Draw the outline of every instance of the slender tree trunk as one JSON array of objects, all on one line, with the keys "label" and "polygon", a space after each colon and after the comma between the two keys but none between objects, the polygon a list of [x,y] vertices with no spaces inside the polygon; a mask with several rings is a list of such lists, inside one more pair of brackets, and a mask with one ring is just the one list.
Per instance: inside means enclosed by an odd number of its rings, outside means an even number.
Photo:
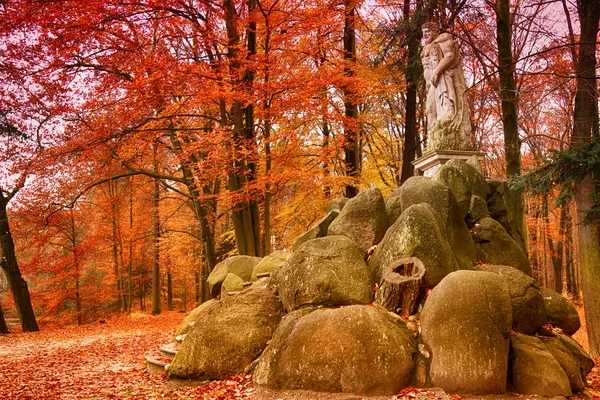
[{"label": "slender tree trunk", "polygon": [[121,311],[123,306],[122,301],[122,297],[120,285],[121,280],[120,277],[119,258],[118,251],[118,220],[117,203],[116,182],[111,180],[108,183],[108,191],[111,204],[111,209],[112,247],[113,269],[115,280],[115,309]]},{"label": "slender tree trunk", "polygon": [[70,237],[71,241],[71,245],[73,256],[74,265],[75,273],[75,293],[76,311],[77,321],[78,325],[82,325],[82,309],[81,305],[80,284],[80,270],[79,259],[77,249],[77,234],[76,229],[75,218],[72,209],[70,215],[71,228]]},{"label": "slender tree trunk", "polygon": [[[161,313],[161,294],[160,271],[159,259],[160,219],[159,207],[160,197],[160,184],[158,179],[154,179],[153,208],[153,217],[152,221],[153,229],[153,258],[152,281],[152,314],[156,315]],[[157,145],[155,142],[154,157],[155,171],[157,168]]]},{"label": "slender tree trunk", "polygon": [[129,234],[128,259],[128,293],[127,312],[131,314],[132,306],[132,295],[133,265],[133,178],[131,178],[129,182],[130,186],[129,197]]},{"label": "slender tree trunk", "polygon": [[344,57],[344,74],[346,78],[346,82],[343,87],[345,111],[344,132],[344,148],[346,176],[353,180],[346,184],[346,197],[349,198],[355,197],[358,193],[358,188],[356,185],[356,180],[360,174],[359,142],[358,111],[358,103],[357,94],[354,88],[354,82],[356,59],[356,34],[355,30],[356,24],[356,4],[357,0],[345,0],[344,15],[344,35],[343,39]]},{"label": "slender tree trunk", "polygon": [[[579,0],[577,4],[581,29],[577,69],[577,91],[575,100],[574,121],[573,133],[571,142],[573,147],[584,146],[599,140],[598,107],[598,94],[596,78],[596,42],[600,20],[600,3],[596,0]],[[590,354],[594,357],[600,357],[600,289],[600,225],[596,222],[584,223],[585,213],[590,210],[593,204],[592,196],[598,193],[598,177],[590,173],[575,185],[575,198],[577,210],[577,219],[579,226],[579,251],[582,279],[582,288]]]},{"label": "slender tree trunk", "polygon": [[[498,69],[500,80],[500,96],[502,104],[502,115],[506,164],[506,173],[508,177],[521,175],[521,157],[520,153],[521,143],[518,130],[518,99],[515,80],[515,66],[512,53],[512,24],[510,12],[509,0],[496,0],[495,8],[496,10],[498,57]],[[507,205],[511,210],[516,228],[523,241],[518,241],[527,254],[527,241],[523,190],[507,190]]]},{"label": "slender tree trunk", "polygon": [[573,239],[573,223],[571,216],[570,206],[564,204],[561,209],[561,226],[564,222],[564,230],[565,244],[563,248],[564,249],[565,269],[567,292],[571,295],[574,300],[579,300],[580,293],[573,255],[573,248],[574,244]]},{"label": "slender tree trunk", "polygon": [[4,272],[9,285],[22,326],[23,332],[31,332],[39,330],[35,317],[30,298],[30,295],[26,281],[22,277],[17,261],[6,209],[8,201],[3,194],[0,194],[0,248],[2,252],[2,257],[0,264]]},{"label": "slender tree trunk", "polygon": [[0,306],[0,334],[8,334],[9,332],[4,316],[3,311],[1,305]]},{"label": "slender tree trunk", "polygon": [[171,272],[167,272],[167,303],[168,311],[173,311],[173,291],[172,276]]}]

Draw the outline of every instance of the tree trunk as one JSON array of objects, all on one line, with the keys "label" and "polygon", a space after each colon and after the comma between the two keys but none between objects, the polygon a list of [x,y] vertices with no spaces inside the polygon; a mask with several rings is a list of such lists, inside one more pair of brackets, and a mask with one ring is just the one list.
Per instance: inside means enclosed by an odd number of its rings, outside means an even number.
[{"label": "tree trunk", "polygon": [[0,193],[0,247],[2,251],[2,258],[0,265],[4,272],[9,285],[22,326],[23,332],[31,332],[39,330],[35,317],[30,298],[30,295],[26,281],[22,277],[17,261],[12,236],[10,230],[6,207],[8,202],[4,195]]},{"label": "tree trunk", "polygon": [[8,334],[9,332],[4,316],[3,311],[1,305],[0,306],[0,334]]},{"label": "tree trunk", "polygon": [[[600,19],[600,3],[596,0],[579,0],[577,4],[580,22],[581,30],[577,68],[577,91],[575,102],[573,135],[571,141],[573,147],[584,146],[598,140],[599,131],[598,120],[598,95],[595,68],[596,68],[596,40],[598,32]],[[581,268],[583,296],[590,354],[594,357],[600,357],[600,295],[600,235],[598,222],[583,223],[585,213],[591,209],[593,202],[592,198],[597,192],[597,181],[599,177],[591,173],[583,178],[581,182],[575,184],[575,198],[577,209],[577,219],[579,227],[579,252]]]},{"label": "tree trunk", "polygon": [[[161,290],[160,277],[159,252],[160,226],[159,201],[160,201],[160,184],[158,179],[154,179],[153,208],[153,216],[152,220],[153,230],[153,258],[152,281],[152,314],[156,315],[161,313],[161,299],[160,294]],[[157,168],[157,150],[155,142],[154,155],[155,171]]]},{"label": "tree trunk", "polygon": [[565,269],[567,293],[571,295],[574,300],[579,300],[580,293],[573,255],[573,245],[574,247],[572,228],[573,230],[573,222],[570,215],[570,206],[564,204],[561,209],[561,227],[563,223],[564,225],[563,229],[564,233],[565,243],[563,248],[564,252]]},{"label": "tree trunk", "polygon": [[[495,5],[497,26],[498,64],[498,69],[500,81],[500,96],[502,104],[502,115],[507,177],[521,175],[521,158],[520,154],[521,142],[518,130],[518,110],[517,105],[518,99],[515,81],[515,66],[512,53],[512,24],[509,4],[509,0],[497,0]],[[527,241],[523,190],[509,190],[507,192],[507,205],[512,213],[517,230],[523,239],[523,243],[519,242],[527,254]]]},{"label": "tree trunk", "polygon": [[118,251],[118,221],[117,204],[116,183],[112,179],[108,183],[108,191],[111,203],[111,210],[112,248],[113,270],[115,278],[115,309],[121,311],[123,305],[121,300],[122,298],[120,291],[120,273]]},{"label": "tree trunk", "polygon": [[424,291],[422,283],[425,272],[425,267],[420,259],[412,257],[408,257],[394,261],[387,266],[383,272],[375,298],[376,302],[384,307],[388,310],[401,315],[405,314],[410,315],[415,313],[423,297]]},{"label": "tree trunk", "polygon": [[346,197],[349,198],[355,197],[358,193],[358,188],[356,185],[356,181],[360,174],[358,112],[358,107],[357,94],[354,88],[354,81],[356,58],[356,34],[355,30],[356,22],[356,0],[345,0],[344,15],[344,35],[343,39],[344,57],[344,73],[346,80],[343,89],[345,110],[344,131],[344,148],[346,176],[352,180],[346,184]]},{"label": "tree trunk", "polygon": [[167,272],[167,303],[168,311],[173,311],[173,291],[172,278],[172,274],[169,272]]}]

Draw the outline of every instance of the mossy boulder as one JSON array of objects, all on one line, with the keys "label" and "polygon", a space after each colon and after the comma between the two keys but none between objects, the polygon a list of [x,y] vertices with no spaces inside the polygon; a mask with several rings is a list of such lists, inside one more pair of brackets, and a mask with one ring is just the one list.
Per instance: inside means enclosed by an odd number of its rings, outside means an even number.
[{"label": "mossy boulder", "polygon": [[473,228],[473,239],[476,243],[477,257],[479,261],[490,264],[511,266],[530,276],[532,275],[532,270],[527,255],[517,243],[513,240],[500,223],[491,218],[487,217],[480,220]]},{"label": "mossy boulder", "polygon": [[513,319],[512,329],[526,334],[533,334],[545,323],[546,315],[543,298],[538,284],[536,280],[522,272],[512,267],[500,265],[482,265],[475,268],[479,270],[493,272],[501,276],[508,286],[511,299]]},{"label": "mossy boulder", "polygon": [[444,184],[449,187],[456,200],[460,215],[464,219],[468,213],[471,201],[472,191],[472,187],[468,181],[465,178],[460,170],[451,163],[448,163],[441,166],[436,172],[434,179]]},{"label": "mossy boulder", "polygon": [[337,197],[329,201],[327,209],[327,214],[331,211],[337,211],[339,214],[344,207],[349,199],[345,197]]},{"label": "mossy boulder", "polygon": [[552,397],[555,396],[570,396],[572,393],[568,377],[558,362],[546,348],[540,339],[535,337],[522,334],[516,334],[511,337],[511,382],[516,392],[526,394]]},{"label": "mossy boulder", "polygon": [[582,374],[580,366],[577,360],[562,341],[557,337],[540,337],[547,350],[550,352],[566,374],[568,378],[572,392],[578,392],[585,389],[585,384],[584,382],[585,376],[582,377]]},{"label": "mossy boulder", "polygon": [[546,310],[546,322],[554,326],[561,328],[565,334],[572,335],[578,331],[581,326],[579,315],[574,306],[561,294],[546,288],[542,288],[541,290]]},{"label": "mossy boulder", "polygon": [[400,188],[393,190],[390,194],[386,199],[385,204],[389,219],[390,225],[393,225],[398,218],[402,212],[402,207],[400,197]]},{"label": "mossy boulder", "polygon": [[285,390],[300,389],[316,391],[352,393],[362,395],[395,395],[409,382],[413,368],[413,355],[416,349],[415,341],[408,331],[405,324],[397,316],[378,306],[364,305],[356,305],[335,309],[319,309],[306,315],[306,311],[299,310],[286,316],[282,321],[269,345],[261,357],[253,376],[253,382],[272,388]]},{"label": "mossy boulder", "polygon": [[356,197],[347,201],[339,215],[329,226],[328,231],[328,235],[342,235],[350,238],[357,244],[364,258],[369,249],[380,242],[389,226],[389,222],[384,200],[380,190],[377,188],[371,188],[360,192]]},{"label": "mossy boulder", "polygon": [[469,209],[470,215],[472,220],[476,222],[484,218],[489,217],[489,212],[487,207],[487,203],[484,199],[474,194],[471,198]]},{"label": "mossy boulder", "polygon": [[298,237],[295,241],[293,245],[293,252],[301,245],[305,242],[311,239],[327,236],[328,229],[331,223],[337,218],[339,214],[339,210],[331,210],[320,220],[316,223],[306,232]]},{"label": "mossy boulder", "polygon": [[491,192],[490,185],[487,183],[479,165],[479,162],[475,159],[471,159],[466,161],[457,159],[449,160],[445,165],[456,168],[461,174],[472,190],[472,195],[475,195],[487,200],[487,199]]},{"label": "mossy boulder", "polygon": [[449,243],[440,217],[431,206],[425,203],[409,206],[388,230],[380,244],[376,248],[369,262],[369,268],[375,282],[379,282],[383,271],[387,265],[398,259],[406,257],[416,257],[422,261],[426,270],[423,280],[425,287],[432,288],[436,285],[447,275],[458,268]]},{"label": "mossy boulder", "polygon": [[507,186],[506,182],[498,180],[489,180],[488,182],[491,189],[490,195],[488,198],[488,208],[490,215],[490,217],[499,222],[504,227],[506,231],[521,248],[524,252],[526,251],[525,238],[526,232],[521,232],[515,223],[515,217],[511,208],[509,205],[514,203],[514,201],[511,202],[511,193]]},{"label": "mossy boulder", "polygon": [[212,299],[203,303],[188,314],[180,324],[176,330],[175,337],[188,333],[191,328],[190,323],[195,323],[198,319],[204,310],[211,306],[211,305],[219,300]]},{"label": "mossy boulder", "polygon": [[495,273],[484,271],[456,271],[445,277],[429,294],[421,314],[421,335],[423,341],[431,350],[430,383],[449,392],[484,394],[505,392],[507,379],[510,331],[512,324],[512,308],[508,289]]},{"label": "mossy boulder", "polygon": [[294,252],[286,264],[282,267],[277,275],[276,281],[281,299],[286,310],[291,311],[304,306],[337,306],[355,304],[367,304],[373,301],[372,287],[373,283],[368,269],[361,252],[354,241],[344,236],[329,236],[322,238],[318,238],[307,241]]},{"label": "mossy boulder", "polygon": [[238,276],[230,272],[222,283],[220,297],[221,295],[221,299],[228,296],[230,292],[241,292],[244,288],[244,280]]},{"label": "mossy boulder", "polygon": [[254,287],[234,296],[213,303],[204,310],[183,341],[169,369],[169,376],[174,377],[204,380],[211,379],[222,379],[232,375],[239,374],[262,353],[283,315],[283,309],[280,301],[270,289],[263,285]]},{"label": "mossy boulder", "polygon": [[406,210],[412,205],[423,203],[429,204],[439,215],[446,230],[447,237],[456,260],[460,269],[469,269],[476,263],[476,257],[475,248],[468,229],[452,191],[443,183],[421,176],[410,177],[401,187],[400,192],[402,210]]},{"label": "mossy boulder", "polygon": [[569,336],[561,334],[558,334],[557,337],[562,342],[577,361],[580,368],[582,378],[585,382],[587,375],[591,372],[595,365],[593,359],[583,347],[572,338]]},{"label": "mossy boulder", "polygon": [[251,279],[253,268],[262,259],[259,257],[255,257],[240,255],[236,256],[232,256],[217,264],[213,270],[209,275],[207,281],[211,295],[213,298],[218,296],[221,291],[221,285],[229,273],[232,273],[238,276],[244,281],[250,281]]},{"label": "mossy boulder", "polygon": [[291,254],[287,252],[279,250],[277,250],[262,258],[254,267],[252,273],[251,279],[253,282],[258,280],[257,274],[264,273],[269,273],[273,274],[281,268],[289,258]]}]

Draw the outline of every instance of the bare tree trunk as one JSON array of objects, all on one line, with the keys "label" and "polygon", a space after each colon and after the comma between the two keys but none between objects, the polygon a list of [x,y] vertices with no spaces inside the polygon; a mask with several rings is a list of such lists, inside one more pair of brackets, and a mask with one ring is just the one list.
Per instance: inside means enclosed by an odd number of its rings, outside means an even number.
[{"label": "bare tree trunk", "polygon": [[[600,3],[596,0],[578,0],[577,5],[581,29],[577,69],[577,91],[575,102],[573,135],[571,141],[573,147],[584,146],[599,140],[598,105],[598,94],[596,78],[596,41],[598,33],[600,20]],[[584,223],[585,213],[589,211],[594,203],[592,197],[599,191],[597,186],[599,177],[590,173],[575,185],[575,198],[577,209],[577,219],[579,227],[579,252],[581,268],[584,305],[590,354],[594,357],[600,357],[600,294],[600,227],[597,221]]]},{"label": "bare tree trunk", "polygon": [[570,206],[564,204],[561,209],[561,226],[564,232],[565,243],[563,248],[564,252],[565,268],[566,282],[567,292],[571,295],[574,300],[579,300],[580,293],[573,255],[573,246],[574,246],[572,229],[573,222],[570,215]]},{"label": "bare tree trunk", "polygon": [[0,193],[0,246],[2,253],[2,257],[0,264],[6,276],[21,322],[23,332],[31,332],[39,330],[30,299],[30,295],[26,281],[22,277],[17,261],[6,209],[8,201],[4,195]]},{"label": "bare tree trunk", "polygon": [[[154,179],[153,208],[153,217],[152,221],[153,227],[153,258],[152,281],[152,314],[156,315],[161,313],[161,299],[160,294],[161,294],[160,271],[159,259],[160,219],[159,208],[160,196],[160,184],[158,179]],[[155,142],[154,153],[154,157],[155,171],[157,168],[157,145]]]},{"label": "bare tree trunk", "polygon": [[3,311],[1,305],[0,306],[0,334],[8,334],[9,332],[4,316]]},{"label": "bare tree trunk", "polygon": [[172,275],[170,271],[168,271],[167,274],[167,303],[168,311],[173,311],[173,292]]}]

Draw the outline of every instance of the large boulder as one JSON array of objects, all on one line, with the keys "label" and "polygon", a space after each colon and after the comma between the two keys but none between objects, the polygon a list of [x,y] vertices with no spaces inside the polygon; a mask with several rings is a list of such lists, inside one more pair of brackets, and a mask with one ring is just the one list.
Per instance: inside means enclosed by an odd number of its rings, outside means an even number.
[{"label": "large boulder", "polygon": [[377,188],[371,188],[362,191],[355,197],[347,201],[339,215],[329,226],[328,231],[328,235],[341,235],[346,236],[353,240],[359,247],[364,257],[372,246],[376,245],[380,242],[389,226],[389,222],[384,200],[380,190]]},{"label": "large boulder", "polygon": [[393,225],[398,218],[402,213],[402,207],[400,197],[400,188],[393,190],[390,194],[386,199],[385,204],[389,219],[390,225]]},{"label": "large boulder", "polygon": [[449,243],[441,219],[431,206],[425,203],[409,206],[386,233],[382,242],[378,245],[369,261],[369,268],[375,282],[380,282],[382,273],[386,266],[398,259],[406,257],[416,257],[422,261],[426,270],[423,280],[425,287],[432,288],[436,285],[447,275],[458,268]]},{"label": "large boulder", "polygon": [[301,389],[317,391],[352,393],[363,395],[395,395],[409,382],[413,368],[413,354],[416,349],[416,344],[403,322],[393,314],[378,306],[355,305],[336,309],[320,309],[307,314],[301,310],[291,313],[282,320],[269,345],[261,357],[253,376],[253,381],[258,384],[277,389]]},{"label": "large boulder", "polygon": [[513,215],[515,204],[514,198],[511,202],[511,193],[507,186],[506,182],[492,179],[488,181],[491,191],[488,200],[488,209],[491,217],[502,225],[508,233],[522,249],[525,253],[526,251],[525,238],[526,232],[521,232],[515,223],[515,216]]},{"label": "large boulder", "polygon": [[217,264],[207,278],[208,287],[212,297],[216,297],[220,294],[222,283],[230,272],[242,278],[245,281],[250,281],[254,266],[262,259],[259,257],[255,257],[240,255],[237,256],[232,256]]},{"label": "large boulder", "polygon": [[170,377],[205,379],[222,379],[231,375],[239,374],[261,354],[283,316],[283,308],[277,297],[270,289],[263,285],[254,287],[236,295],[211,304],[202,313],[185,338],[169,369]]},{"label": "large boulder", "polygon": [[423,203],[429,204],[440,216],[446,231],[447,237],[457,262],[460,269],[469,269],[476,263],[476,257],[475,248],[463,216],[454,196],[449,187],[440,182],[421,176],[410,177],[401,187],[400,192],[402,210],[406,210],[412,205]]},{"label": "large boulder", "polygon": [[566,335],[560,334],[556,336],[562,342],[577,361],[581,372],[582,378],[585,383],[586,376],[591,372],[595,365],[594,361],[588,353],[574,339]]},{"label": "large boulder", "polygon": [[367,304],[373,301],[371,276],[360,250],[354,241],[344,236],[328,236],[307,241],[294,252],[286,264],[281,268],[276,279],[280,297],[286,310],[290,311],[305,306],[317,305],[324,306],[337,306],[353,304]]},{"label": "large boulder", "polygon": [[471,220],[476,222],[484,218],[489,217],[489,212],[487,207],[487,203],[484,199],[476,195],[472,195],[469,209]]},{"label": "large boulder", "polygon": [[191,329],[190,323],[194,324],[198,319],[205,309],[209,307],[214,303],[219,301],[215,299],[211,299],[203,303],[188,314],[180,324],[176,330],[175,337],[185,334]]},{"label": "large boulder", "polygon": [[221,299],[228,296],[230,292],[241,292],[244,288],[244,280],[238,276],[230,272],[226,277],[221,286],[221,294],[220,292]]},{"label": "large boulder", "polygon": [[327,236],[328,229],[331,223],[337,218],[339,214],[339,210],[331,210],[320,220],[315,224],[306,232],[298,237],[295,241],[293,245],[293,252],[302,244],[307,241],[315,238]]},{"label": "large boulder", "polygon": [[421,316],[421,328],[422,340],[431,350],[430,380],[431,384],[450,392],[484,394],[505,392],[507,378],[510,332],[512,324],[512,308],[508,289],[495,273],[483,271],[456,271],[444,278],[431,292],[425,303]]},{"label": "large boulder", "polygon": [[329,201],[327,209],[327,214],[331,211],[337,211],[339,214],[346,204],[348,200],[348,198],[344,197],[337,197]]},{"label": "large boulder", "polygon": [[466,161],[457,159],[449,160],[445,165],[454,167],[454,168],[458,169],[472,190],[472,195],[475,195],[487,200],[487,199],[491,192],[491,189],[489,185],[486,181],[478,161],[477,159],[471,159]]},{"label": "large boulder", "polygon": [[461,171],[451,163],[442,165],[436,172],[434,179],[448,186],[452,192],[456,200],[459,209],[460,215],[464,219],[467,215],[470,205],[472,193],[472,186],[464,177]]},{"label": "large boulder", "polygon": [[511,351],[512,355],[511,370],[511,381],[514,388],[518,393],[552,397],[553,396],[570,396],[572,393],[568,377],[560,365],[544,345],[541,340],[535,337],[517,333],[511,337]]},{"label": "large boulder", "polygon": [[572,304],[564,297],[561,294],[546,288],[542,288],[541,290],[546,310],[546,322],[562,329],[565,334],[572,335],[579,330],[581,324],[578,312]]},{"label": "large boulder", "polygon": [[289,258],[291,254],[287,252],[279,250],[277,250],[261,259],[259,263],[254,266],[252,273],[251,279],[253,282],[258,280],[257,274],[264,273],[269,273],[273,274],[281,268]]},{"label": "large boulder", "polygon": [[584,381],[585,376],[582,377],[582,374],[580,366],[577,360],[562,341],[557,337],[540,337],[547,350],[548,350],[559,364],[568,377],[571,389],[575,393],[585,389],[585,385]]},{"label": "large boulder", "polygon": [[478,260],[485,263],[510,266],[530,276],[532,275],[532,270],[527,255],[522,249],[507,233],[503,226],[492,218],[487,217],[480,220],[473,228],[473,239],[476,243],[477,256]]},{"label": "large boulder", "polygon": [[511,298],[513,319],[512,329],[526,334],[533,334],[546,322],[546,313],[544,305],[544,301],[538,284],[536,280],[522,272],[512,267],[500,265],[482,265],[475,268],[479,270],[493,272],[501,276],[508,286]]}]

